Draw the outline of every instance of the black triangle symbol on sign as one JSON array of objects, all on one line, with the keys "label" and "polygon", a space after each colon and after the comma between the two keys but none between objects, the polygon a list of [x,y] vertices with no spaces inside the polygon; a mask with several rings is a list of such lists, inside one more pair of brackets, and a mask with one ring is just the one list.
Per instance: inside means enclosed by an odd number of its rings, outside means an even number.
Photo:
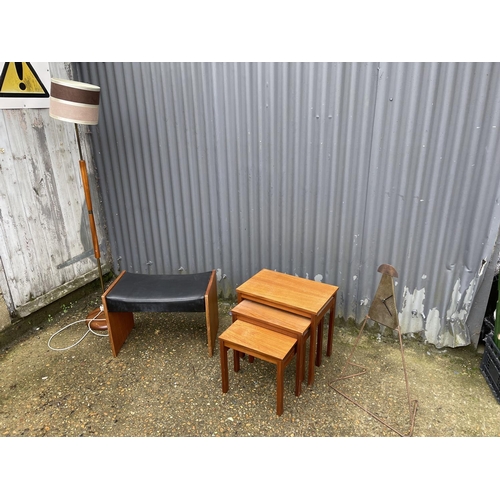
[{"label": "black triangle symbol on sign", "polygon": [[6,62],[0,76],[0,97],[18,98],[49,97],[49,94],[33,67],[29,62]]}]

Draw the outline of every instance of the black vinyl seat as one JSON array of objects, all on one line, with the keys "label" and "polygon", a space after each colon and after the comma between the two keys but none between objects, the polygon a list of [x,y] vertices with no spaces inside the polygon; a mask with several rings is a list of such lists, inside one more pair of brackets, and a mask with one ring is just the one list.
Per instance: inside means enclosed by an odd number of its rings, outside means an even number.
[{"label": "black vinyl seat", "polygon": [[205,312],[205,294],[213,272],[183,275],[156,275],[136,274],[126,272],[106,298],[108,310],[112,312],[161,312]]},{"label": "black vinyl seat", "polygon": [[213,270],[208,272],[178,275],[151,275],[130,273],[123,270],[102,296],[102,302],[107,324],[110,341],[113,354],[116,357],[134,325],[133,312],[206,312],[207,337],[209,356],[213,356],[214,345],[219,325],[217,295],[216,274]]}]

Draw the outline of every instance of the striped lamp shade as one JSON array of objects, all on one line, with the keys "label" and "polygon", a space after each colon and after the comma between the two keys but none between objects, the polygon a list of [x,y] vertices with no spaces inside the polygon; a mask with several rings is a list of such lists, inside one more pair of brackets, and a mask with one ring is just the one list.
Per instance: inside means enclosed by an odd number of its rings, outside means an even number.
[{"label": "striped lamp shade", "polygon": [[49,113],[52,118],[73,123],[88,125],[95,125],[98,123],[100,87],[85,83],[75,81],[56,78],[51,78],[50,104]]}]

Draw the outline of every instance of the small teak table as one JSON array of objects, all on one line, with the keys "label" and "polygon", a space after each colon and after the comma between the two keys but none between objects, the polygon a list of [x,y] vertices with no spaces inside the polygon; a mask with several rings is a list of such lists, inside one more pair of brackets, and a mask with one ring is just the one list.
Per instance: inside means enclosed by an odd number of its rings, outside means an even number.
[{"label": "small teak table", "polygon": [[[337,286],[327,284],[266,269],[262,269],[243,284],[236,288],[238,303],[246,299],[250,300],[306,317],[311,319],[310,350],[308,372],[308,385],[314,384],[315,365],[321,366],[323,321],[326,313],[330,312],[329,321],[329,329],[327,355],[331,356],[336,300]],[[318,330],[317,346],[316,348],[316,334]]]},{"label": "small teak table", "polygon": [[[237,320],[219,336],[221,365],[222,385],[223,394],[229,391],[229,385],[227,351],[233,348],[234,362],[234,371],[238,372],[240,368],[240,353],[244,353],[275,364],[277,368],[277,414],[281,415],[283,411],[284,371],[296,353],[297,340],[293,338],[251,323]],[[296,369],[296,389],[300,380],[300,372]]]}]

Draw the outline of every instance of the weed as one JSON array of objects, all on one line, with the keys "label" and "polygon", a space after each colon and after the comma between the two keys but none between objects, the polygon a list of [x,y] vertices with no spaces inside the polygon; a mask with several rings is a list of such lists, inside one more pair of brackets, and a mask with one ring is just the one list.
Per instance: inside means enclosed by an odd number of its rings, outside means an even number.
[{"label": "weed", "polygon": [[63,314],[67,313],[73,306],[73,303],[71,302],[70,301],[69,305],[64,304],[63,303],[61,307]]}]

